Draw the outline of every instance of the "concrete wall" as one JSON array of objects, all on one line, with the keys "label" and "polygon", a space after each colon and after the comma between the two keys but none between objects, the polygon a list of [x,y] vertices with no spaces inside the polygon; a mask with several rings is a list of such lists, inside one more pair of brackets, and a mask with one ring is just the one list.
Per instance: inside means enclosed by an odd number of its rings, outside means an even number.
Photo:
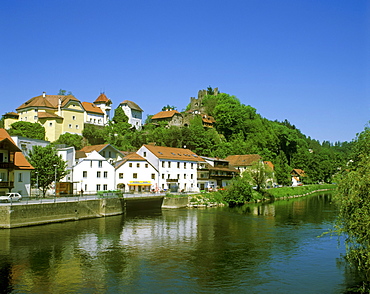
[{"label": "concrete wall", "polygon": [[173,197],[165,197],[163,201],[162,208],[180,208],[187,207],[189,202],[189,197],[185,196],[187,197],[171,198]]},{"label": "concrete wall", "polygon": [[67,202],[45,203],[35,204],[13,205],[12,206],[8,205],[0,206],[0,228],[10,228],[37,225],[49,223],[75,220],[100,217],[123,214],[125,210],[125,202],[123,199],[115,198],[109,199],[83,200],[76,202]]}]

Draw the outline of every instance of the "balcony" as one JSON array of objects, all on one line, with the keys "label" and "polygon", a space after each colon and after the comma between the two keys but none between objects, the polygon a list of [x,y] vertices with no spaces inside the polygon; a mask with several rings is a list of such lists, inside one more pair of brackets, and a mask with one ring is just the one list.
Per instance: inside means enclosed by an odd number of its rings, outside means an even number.
[{"label": "balcony", "polygon": [[6,182],[8,181],[0,181],[0,188],[14,188],[14,182],[12,181]]},{"label": "balcony", "polygon": [[14,163],[10,162],[0,162],[0,169],[14,169]]}]

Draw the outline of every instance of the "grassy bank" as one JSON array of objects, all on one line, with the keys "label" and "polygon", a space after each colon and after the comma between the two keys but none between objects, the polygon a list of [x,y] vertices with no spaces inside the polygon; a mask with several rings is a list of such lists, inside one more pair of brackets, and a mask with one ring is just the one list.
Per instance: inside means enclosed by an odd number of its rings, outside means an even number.
[{"label": "grassy bank", "polygon": [[310,194],[316,191],[329,190],[334,190],[337,186],[333,184],[314,184],[312,185],[307,185],[295,187],[285,187],[275,188],[267,190],[264,191],[265,195],[265,196],[273,198],[276,200],[294,197],[303,196],[309,194]]},{"label": "grassy bank", "polygon": [[[260,202],[260,201],[273,199],[274,200],[280,200],[303,196],[313,193],[317,191],[334,190],[337,186],[333,184],[316,184],[314,185],[309,185],[294,187],[286,187],[274,188],[266,190],[261,190],[259,194],[257,191],[253,191],[253,202]],[[228,204],[224,197],[224,190],[219,192],[204,192],[197,194],[191,195],[190,206],[212,206]]]}]

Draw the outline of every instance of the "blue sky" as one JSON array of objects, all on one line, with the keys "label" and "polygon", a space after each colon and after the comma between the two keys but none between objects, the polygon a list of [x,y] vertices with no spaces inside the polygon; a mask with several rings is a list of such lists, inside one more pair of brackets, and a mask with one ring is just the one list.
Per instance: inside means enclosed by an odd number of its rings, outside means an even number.
[{"label": "blue sky", "polygon": [[143,1],[47,0],[1,0],[0,5],[0,80],[1,114],[13,111],[25,101],[42,93],[57,94],[60,88],[70,91],[81,101],[93,102],[102,91],[112,100],[114,109],[121,102],[127,99],[136,102],[144,111],[144,116],[159,112],[164,105],[175,105],[179,111],[184,110],[191,97],[197,96],[198,90],[213,86],[228,94],[235,95],[244,104],[256,108],[258,113],[271,120],[288,120],[309,137],[322,141],[350,141],[363,129],[370,119],[370,2],[366,0],[304,0],[227,0],[222,1],[182,0]]}]

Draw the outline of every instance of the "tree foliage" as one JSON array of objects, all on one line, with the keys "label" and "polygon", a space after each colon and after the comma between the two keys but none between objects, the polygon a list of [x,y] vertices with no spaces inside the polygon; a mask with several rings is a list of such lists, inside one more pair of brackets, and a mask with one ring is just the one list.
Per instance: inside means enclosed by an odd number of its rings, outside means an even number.
[{"label": "tree foliage", "polygon": [[370,293],[370,232],[369,228],[370,222],[370,128],[366,128],[357,138],[354,148],[353,161],[350,161],[340,178],[337,192],[335,198],[339,208],[339,215],[337,223],[337,229],[339,234],[343,234],[347,236],[346,240],[347,256],[349,261],[358,271],[362,279],[363,283],[361,287],[361,292],[366,293]]},{"label": "tree foliage", "polygon": [[19,121],[12,124],[10,130],[9,128],[8,132],[11,136],[15,136],[16,135],[35,139],[44,140],[45,138],[45,129],[41,124],[37,123],[26,122],[22,121]]},{"label": "tree foliage", "polygon": [[58,182],[60,179],[65,177],[68,173],[66,169],[67,165],[66,161],[62,160],[61,156],[58,155],[56,149],[50,145],[45,147],[39,146],[34,146],[32,150],[29,153],[28,160],[33,167],[35,168],[32,172],[31,178],[31,182],[33,185],[38,181],[38,188],[41,189],[44,198],[46,191],[50,188],[52,183],[56,180]]},{"label": "tree foliage", "polygon": [[72,146],[76,149],[74,150],[81,150],[84,144],[84,140],[83,136],[76,134],[66,133],[61,135],[57,138],[59,139],[54,142],[54,145],[60,144],[64,144],[68,146]]},{"label": "tree foliage", "polygon": [[253,190],[247,178],[243,177],[239,177],[234,179],[233,180],[229,186],[227,186],[225,191],[223,191],[223,200],[227,202],[231,206],[236,205],[240,205],[252,200],[253,198]]}]

